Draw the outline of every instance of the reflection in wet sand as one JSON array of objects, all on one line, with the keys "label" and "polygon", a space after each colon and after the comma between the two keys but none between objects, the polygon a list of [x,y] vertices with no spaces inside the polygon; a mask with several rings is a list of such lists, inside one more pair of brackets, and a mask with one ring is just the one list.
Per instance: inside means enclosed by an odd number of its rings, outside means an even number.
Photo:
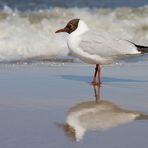
[{"label": "reflection in wet sand", "polygon": [[96,99],[97,100],[93,101],[82,102],[74,106],[69,110],[65,124],[57,124],[58,126],[59,127],[64,130],[65,134],[72,139],[79,141],[83,138],[87,130],[88,131],[100,131],[107,130],[111,128],[119,126],[119,125],[128,123],[135,120],[148,120],[148,115],[141,113],[143,112],[129,110],[122,108],[113,103],[108,101],[104,101],[101,99],[100,98],[100,89],[98,86],[98,91],[97,93],[96,86],[94,86],[94,91]]}]

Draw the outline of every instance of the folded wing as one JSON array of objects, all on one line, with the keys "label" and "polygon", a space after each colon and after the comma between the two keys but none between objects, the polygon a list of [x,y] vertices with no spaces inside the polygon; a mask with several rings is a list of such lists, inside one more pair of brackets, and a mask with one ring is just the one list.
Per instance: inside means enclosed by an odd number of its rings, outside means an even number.
[{"label": "folded wing", "polygon": [[81,35],[81,42],[80,40],[79,45],[83,51],[93,55],[98,55],[102,57],[117,57],[122,56],[120,57],[131,54],[135,54],[139,53],[136,46],[130,42],[129,42],[125,40],[119,39],[115,37],[111,34],[106,32],[98,32],[94,30],[90,30]]}]

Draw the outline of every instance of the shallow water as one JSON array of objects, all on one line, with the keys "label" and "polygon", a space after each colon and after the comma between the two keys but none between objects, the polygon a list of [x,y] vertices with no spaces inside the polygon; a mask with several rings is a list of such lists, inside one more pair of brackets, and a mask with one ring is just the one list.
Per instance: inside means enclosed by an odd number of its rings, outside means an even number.
[{"label": "shallow water", "polygon": [[[133,148],[147,148],[148,143],[147,139],[148,133],[148,122],[147,118],[148,110],[148,97],[147,93],[148,89],[148,73],[147,66],[143,65],[137,66],[132,65],[118,66],[119,65],[102,67],[102,84],[100,92],[101,94],[101,104],[95,104],[95,95],[93,87],[89,84],[94,67],[87,65],[76,64],[56,65],[52,66],[47,63],[45,64],[15,65],[0,65],[0,120],[1,118],[0,127],[0,143],[1,147],[10,148],[26,148],[24,147],[33,148],[44,148],[48,147],[57,148],[61,146],[64,147],[98,147],[98,145],[102,147],[123,148],[121,147]],[[85,131],[80,128],[73,129],[71,126],[67,126],[67,124],[79,125],[81,127],[85,128]],[[134,119],[134,117],[140,114],[142,114],[141,118]],[[79,122],[79,115],[84,115],[81,119],[83,120]],[[78,132],[81,138],[77,138],[75,132]]]}]

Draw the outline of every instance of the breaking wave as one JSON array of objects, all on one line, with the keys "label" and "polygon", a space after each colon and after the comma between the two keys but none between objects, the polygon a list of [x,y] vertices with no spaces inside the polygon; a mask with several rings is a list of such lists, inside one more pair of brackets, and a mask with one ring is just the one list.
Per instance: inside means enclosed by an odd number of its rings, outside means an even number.
[{"label": "breaking wave", "polygon": [[105,30],[111,32],[111,33],[123,38],[142,45],[148,45],[148,7],[130,8],[118,8],[114,9],[104,8],[69,8],[63,8],[57,7],[41,10],[27,11],[23,12],[16,10],[18,9],[13,10],[6,5],[0,12],[0,62],[6,61],[10,61],[32,59],[41,60],[59,58],[66,57],[68,54],[68,49],[66,43],[66,34],[55,34],[54,32],[58,29],[64,26],[71,19],[76,18],[80,18],[84,20],[89,26],[98,30]]}]

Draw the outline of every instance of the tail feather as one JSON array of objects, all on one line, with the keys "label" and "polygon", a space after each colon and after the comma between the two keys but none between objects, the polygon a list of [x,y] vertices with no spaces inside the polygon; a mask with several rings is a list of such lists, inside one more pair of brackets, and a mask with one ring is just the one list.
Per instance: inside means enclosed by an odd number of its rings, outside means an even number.
[{"label": "tail feather", "polygon": [[136,46],[138,51],[142,53],[142,54],[147,53],[148,53],[148,46],[138,45],[128,40],[126,40]]},{"label": "tail feather", "polygon": [[137,50],[144,54],[144,53],[148,53],[148,47],[146,46],[136,45],[135,43],[135,45],[137,48]]}]

